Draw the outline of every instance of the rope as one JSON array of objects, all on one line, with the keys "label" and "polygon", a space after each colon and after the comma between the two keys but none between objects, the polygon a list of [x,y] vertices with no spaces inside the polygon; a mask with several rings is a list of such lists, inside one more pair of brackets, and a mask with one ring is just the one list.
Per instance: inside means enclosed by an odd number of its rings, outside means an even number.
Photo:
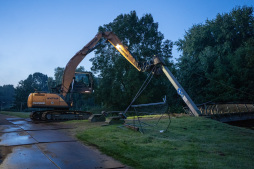
[{"label": "rope", "polygon": [[126,115],[125,115],[128,110],[130,107],[140,95],[145,89],[150,82],[153,77],[154,74],[151,73],[157,68],[155,66],[151,71],[148,76],[144,82],[135,96],[129,105],[124,112],[123,114],[126,118]]}]

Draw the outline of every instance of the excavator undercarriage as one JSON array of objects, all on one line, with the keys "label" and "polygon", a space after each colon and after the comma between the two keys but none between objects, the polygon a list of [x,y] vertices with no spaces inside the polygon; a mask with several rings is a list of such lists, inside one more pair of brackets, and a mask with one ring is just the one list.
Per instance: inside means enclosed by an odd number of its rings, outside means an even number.
[{"label": "excavator undercarriage", "polygon": [[44,110],[40,111],[35,111],[31,112],[30,117],[32,120],[37,121],[55,121],[72,120],[84,120],[89,118],[92,114],[91,112],[82,111],[72,110]]}]

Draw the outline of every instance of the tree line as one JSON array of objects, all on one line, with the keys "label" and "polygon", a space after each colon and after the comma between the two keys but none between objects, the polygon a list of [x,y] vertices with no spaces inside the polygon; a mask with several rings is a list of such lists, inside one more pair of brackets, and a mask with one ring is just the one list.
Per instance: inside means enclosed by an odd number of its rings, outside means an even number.
[{"label": "tree line", "polygon": [[178,61],[177,66],[179,68],[178,77],[183,85],[196,102],[200,102],[215,101],[219,102],[234,101],[248,101],[253,102],[254,98],[254,82],[253,78],[254,74],[254,26],[253,7],[236,7],[231,12],[223,14],[218,14],[214,20],[208,20],[203,24],[197,24],[192,26],[186,33],[183,39],[176,42],[179,50],[183,52]]},{"label": "tree line", "polygon": [[[113,21],[98,28],[98,31],[112,31],[117,35],[128,48],[129,51],[140,61],[150,60],[154,55],[158,55],[164,59],[167,66],[176,77],[195,103],[214,102],[231,102],[235,101],[254,102],[254,26],[253,7],[244,6],[232,9],[229,13],[217,14],[216,18],[211,20],[207,20],[203,23],[193,25],[185,34],[183,38],[175,42],[164,38],[163,33],[158,30],[159,24],[154,21],[151,14],[146,14],[139,18],[135,11],[117,16]],[[95,57],[91,59],[92,65],[91,69],[93,73],[97,74],[95,88],[95,92],[91,95],[75,95],[76,104],[76,108],[83,109],[91,108],[91,105],[114,110],[122,110],[126,108],[136,94],[149,73],[138,72],[110,43],[104,43],[95,50]],[[49,92],[51,87],[60,84],[64,68],[57,67],[53,78],[38,72],[30,75],[25,80],[21,80],[15,89],[14,99],[14,103],[18,108],[22,102],[27,100],[28,94],[36,90]],[[143,103],[160,102],[166,94],[169,105],[176,108],[180,107],[184,104],[175,90],[165,76],[154,76],[150,83],[144,91],[136,101],[135,104]],[[173,60],[172,49],[174,44],[182,54],[181,54],[175,63]],[[0,88],[0,100],[3,95],[1,91],[4,86]],[[84,68],[80,66],[79,71],[84,71]]]}]

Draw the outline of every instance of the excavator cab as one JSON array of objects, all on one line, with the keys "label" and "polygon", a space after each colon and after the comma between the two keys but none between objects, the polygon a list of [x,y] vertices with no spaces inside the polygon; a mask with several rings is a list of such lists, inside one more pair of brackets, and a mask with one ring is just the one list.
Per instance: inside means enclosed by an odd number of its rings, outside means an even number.
[{"label": "excavator cab", "polygon": [[75,72],[75,78],[74,76],[73,81],[71,85],[71,91],[74,93],[85,93],[87,94],[92,93],[93,89],[93,77],[91,72]]}]

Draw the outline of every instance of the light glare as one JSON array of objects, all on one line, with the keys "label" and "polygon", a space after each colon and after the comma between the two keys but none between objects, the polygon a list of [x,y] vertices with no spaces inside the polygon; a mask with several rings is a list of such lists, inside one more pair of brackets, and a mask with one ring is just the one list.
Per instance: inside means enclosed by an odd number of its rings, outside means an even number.
[{"label": "light glare", "polygon": [[118,43],[116,46],[117,49],[120,49],[120,45]]}]

